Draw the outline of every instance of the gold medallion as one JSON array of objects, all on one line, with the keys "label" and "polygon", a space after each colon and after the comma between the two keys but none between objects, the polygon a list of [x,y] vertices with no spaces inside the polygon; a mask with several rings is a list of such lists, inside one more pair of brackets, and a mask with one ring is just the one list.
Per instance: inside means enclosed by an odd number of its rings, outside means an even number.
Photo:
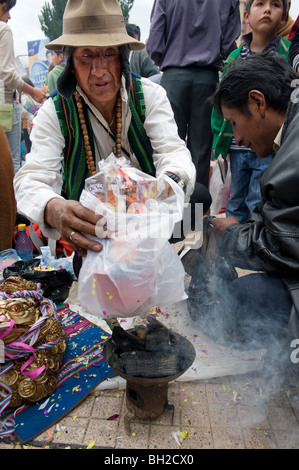
[{"label": "gold medallion", "polygon": [[45,370],[35,378],[35,382],[37,383],[41,383],[41,384],[46,382],[48,379],[48,375],[46,370]]},{"label": "gold medallion", "polygon": [[55,376],[53,374],[49,374],[48,381],[43,384],[45,390],[48,395],[52,394],[56,389],[57,384],[57,380]]},{"label": "gold medallion", "polygon": [[67,346],[66,345],[66,341],[63,339],[59,341],[57,345],[58,347],[58,351],[61,355],[62,354],[65,352]]},{"label": "gold medallion", "polygon": [[6,372],[1,376],[1,380],[7,385],[10,387],[11,387],[17,382],[18,378],[18,373],[17,371],[12,369]]},{"label": "gold medallion", "polygon": [[36,391],[36,384],[32,381],[31,380],[26,378],[27,379],[24,379],[20,382],[18,387],[18,391],[21,397],[26,399],[32,396]]},{"label": "gold medallion", "polygon": [[42,385],[42,384],[37,383],[36,385],[36,389],[35,393],[31,396],[26,399],[31,402],[37,402],[41,400],[44,396],[44,389]]}]

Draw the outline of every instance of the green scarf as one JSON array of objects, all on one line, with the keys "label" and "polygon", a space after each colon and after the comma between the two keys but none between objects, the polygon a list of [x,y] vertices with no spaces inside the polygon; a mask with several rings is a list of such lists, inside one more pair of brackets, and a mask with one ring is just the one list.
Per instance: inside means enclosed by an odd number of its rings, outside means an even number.
[{"label": "green scarf", "polygon": [[[87,166],[82,132],[78,116],[76,104],[73,96],[68,99],[63,98],[60,94],[56,94],[53,99],[55,106],[62,134],[65,140],[63,168],[63,185],[62,194],[66,199],[78,200],[85,185],[85,181],[90,175]],[[130,99],[129,104],[131,111],[132,117],[128,133],[129,142],[133,152],[138,160],[142,171],[153,176],[155,175],[155,169],[152,156],[153,152],[150,142],[147,136],[143,125],[145,118],[145,104],[141,81],[141,78],[135,74],[132,74]],[[85,119],[88,127],[88,131],[93,154],[95,154],[92,126],[88,117],[88,110],[84,100],[82,100]]]}]

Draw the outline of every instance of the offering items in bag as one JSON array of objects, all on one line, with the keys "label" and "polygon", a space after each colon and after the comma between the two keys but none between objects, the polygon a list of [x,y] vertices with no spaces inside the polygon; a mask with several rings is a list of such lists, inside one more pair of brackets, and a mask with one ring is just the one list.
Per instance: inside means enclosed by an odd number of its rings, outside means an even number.
[{"label": "offering items in bag", "polygon": [[[78,280],[78,300],[82,308],[88,313],[108,319],[116,317],[127,317],[145,314],[154,305],[165,305],[186,299],[184,287],[184,269],[180,259],[168,241],[173,231],[174,225],[182,220],[184,205],[184,193],[174,181],[172,186],[173,193],[164,198],[159,197],[169,179],[165,174],[156,179],[135,168],[124,158],[117,158],[112,155],[107,159],[100,162],[100,170],[98,174],[88,179],[79,199],[83,206],[103,216],[110,237],[102,238],[103,233],[101,225],[97,236],[101,237],[102,250],[98,253],[89,251],[83,261]],[[109,196],[105,196],[108,187]]]},{"label": "offering items in bag", "polygon": [[[146,202],[150,199],[157,199],[157,181],[154,177],[147,175],[135,168],[131,167],[127,164],[123,166],[112,164],[112,161],[108,158],[99,173],[86,181],[86,190],[98,198],[103,203],[105,203],[114,208],[115,212],[122,212],[139,213]],[[119,160],[126,160],[122,158]]]}]

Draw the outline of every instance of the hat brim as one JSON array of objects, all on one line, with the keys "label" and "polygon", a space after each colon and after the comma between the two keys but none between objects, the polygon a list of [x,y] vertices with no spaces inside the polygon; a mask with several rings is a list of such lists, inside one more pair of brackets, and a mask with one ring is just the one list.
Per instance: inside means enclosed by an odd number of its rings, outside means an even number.
[{"label": "hat brim", "polygon": [[132,50],[140,50],[145,48],[145,44],[141,42],[136,40],[128,35],[124,34],[103,33],[89,34],[85,32],[81,34],[63,34],[58,38],[45,45],[46,48],[50,50],[57,50],[61,49],[66,46],[71,47],[108,47],[119,46],[123,45],[128,44]]}]

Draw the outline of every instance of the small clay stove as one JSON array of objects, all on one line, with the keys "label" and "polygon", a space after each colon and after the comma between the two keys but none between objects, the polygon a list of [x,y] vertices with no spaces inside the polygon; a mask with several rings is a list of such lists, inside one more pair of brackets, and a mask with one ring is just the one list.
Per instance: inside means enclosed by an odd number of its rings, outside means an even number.
[{"label": "small clay stove", "polygon": [[113,327],[112,336],[106,343],[103,350],[105,359],[113,370],[127,380],[126,391],[126,403],[128,411],[124,418],[126,431],[130,435],[130,422],[133,417],[146,420],[156,418],[162,414],[166,408],[174,410],[173,405],[168,402],[168,383],[174,380],[184,373],[192,364],[196,355],[194,347],[187,339],[167,328],[153,317],[147,316],[148,326],[139,326],[131,330],[124,330],[118,325]]}]

